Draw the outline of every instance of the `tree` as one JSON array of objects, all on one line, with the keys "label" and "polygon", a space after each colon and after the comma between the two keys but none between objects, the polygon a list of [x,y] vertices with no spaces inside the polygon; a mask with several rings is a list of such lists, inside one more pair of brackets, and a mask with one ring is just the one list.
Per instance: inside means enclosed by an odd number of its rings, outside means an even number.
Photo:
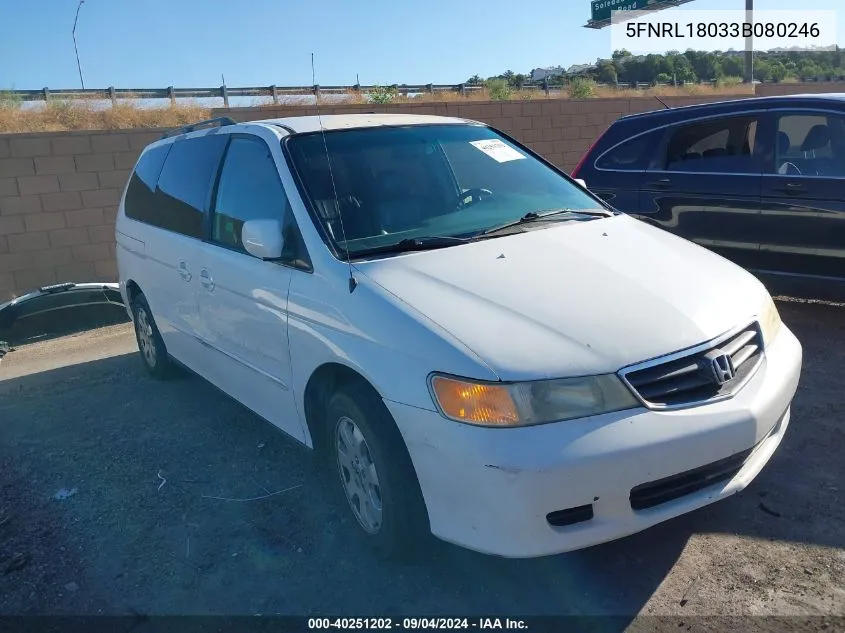
[{"label": "tree", "polygon": [[392,102],[398,95],[398,89],[394,86],[383,86],[375,85],[369,92],[367,96],[370,102],[378,104],[386,104]]},{"label": "tree", "polygon": [[477,74],[476,74],[471,77],[465,82],[468,85],[481,85],[483,82],[482,78]]},{"label": "tree", "polygon": [[486,81],[485,83],[491,100],[508,100],[511,96],[511,89],[506,80],[502,78],[497,78]]},{"label": "tree", "polygon": [[702,80],[711,80],[716,78],[716,56],[712,53],[689,50],[684,53],[692,66],[693,70],[698,78]]},{"label": "tree", "polygon": [[[627,49],[614,50],[610,59],[598,59],[594,68],[578,75],[584,78],[605,83],[651,83],[668,79],[681,83],[716,80],[721,85],[733,85],[735,79],[744,76],[744,56],[742,51],[710,52],[688,50],[684,52],[670,51],[662,55],[632,55]],[[809,79],[824,79],[845,77],[845,59],[841,48],[830,51],[780,51],[755,53],[755,78],[761,81],[781,81],[790,77]],[[489,79],[502,79],[510,90],[519,89],[528,80],[528,76],[510,71]],[[549,85],[559,85],[563,79],[559,77],[549,78]]]},{"label": "tree", "polygon": [[583,77],[574,77],[569,84],[569,94],[571,98],[578,99],[586,99],[595,96],[595,82],[591,79]]},{"label": "tree", "polygon": [[776,60],[771,62],[770,69],[771,79],[776,82],[782,81],[786,78],[788,73],[786,67],[780,60]]},{"label": "tree", "polygon": [[685,83],[688,82],[696,82],[698,78],[688,58],[684,55],[680,54],[676,54],[673,59],[673,66],[674,78],[679,82]]},{"label": "tree", "polygon": [[725,55],[720,59],[721,75],[724,76],[744,76],[744,57],[740,55]]},{"label": "tree", "polygon": [[599,60],[597,65],[598,69],[598,81],[602,83],[615,85],[618,81],[618,75],[615,67],[610,60]]},{"label": "tree", "polygon": [[760,60],[755,60],[753,71],[754,79],[763,82],[772,80],[772,65],[768,60],[762,59]]}]

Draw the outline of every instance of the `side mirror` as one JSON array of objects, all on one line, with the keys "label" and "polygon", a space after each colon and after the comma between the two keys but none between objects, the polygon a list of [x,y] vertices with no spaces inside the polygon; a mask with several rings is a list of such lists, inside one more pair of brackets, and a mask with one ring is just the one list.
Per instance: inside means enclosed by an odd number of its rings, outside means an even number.
[{"label": "side mirror", "polygon": [[576,183],[578,183],[582,188],[587,189],[587,187],[586,183],[583,179],[577,178],[575,179],[574,179]]},{"label": "side mirror", "polygon": [[242,227],[241,235],[243,246],[248,253],[259,259],[277,259],[281,257],[284,244],[282,225],[280,221],[271,219],[247,220]]}]

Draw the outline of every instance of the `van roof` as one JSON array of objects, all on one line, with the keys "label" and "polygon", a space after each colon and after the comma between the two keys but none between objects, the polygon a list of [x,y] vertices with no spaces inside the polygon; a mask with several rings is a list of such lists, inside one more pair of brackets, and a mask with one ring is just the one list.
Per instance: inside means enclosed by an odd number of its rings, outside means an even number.
[{"label": "van roof", "polygon": [[322,122],[322,129],[327,131],[344,129],[377,127],[382,126],[398,126],[436,124],[476,124],[477,122],[462,118],[427,115],[397,114],[371,114],[333,114],[320,117],[311,115],[249,121],[249,123],[279,126],[284,128],[293,133],[303,133],[320,131]]},{"label": "van roof", "polygon": [[815,106],[825,102],[836,103],[838,107],[845,104],[845,93],[812,93],[808,94],[796,94],[759,97],[743,97],[725,100],[705,102],[663,109],[659,105],[653,110],[645,112],[626,114],[617,120],[626,120],[646,118],[654,116],[661,116],[671,113],[729,109],[734,106],[747,107],[776,107],[781,106],[790,107],[808,103]]}]

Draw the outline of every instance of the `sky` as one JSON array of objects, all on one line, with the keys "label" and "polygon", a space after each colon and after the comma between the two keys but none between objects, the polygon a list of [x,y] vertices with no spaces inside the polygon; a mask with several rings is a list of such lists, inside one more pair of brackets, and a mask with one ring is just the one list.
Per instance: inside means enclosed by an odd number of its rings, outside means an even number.
[{"label": "sky", "polygon": [[[590,0],[161,0],[85,0],[78,17],[77,40],[85,87],[162,88],[171,85],[183,88],[220,86],[223,76],[229,87],[311,85],[311,53],[315,53],[317,82],[322,85],[353,85],[359,76],[361,84],[457,84],[476,74],[487,77],[509,70],[526,73],[537,67],[593,62],[612,53],[610,31],[583,28],[590,14]],[[78,88],[80,84],[71,32],[79,0],[0,0],[0,89]],[[843,0],[755,0],[755,7],[766,11],[792,8],[835,9]],[[697,0],[686,7],[700,9],[744,8],[744,0]],[[837,26],[840,46],[845,42],[845,9],[840,8]],[[663,11],[667,19],[682,8]]]}]

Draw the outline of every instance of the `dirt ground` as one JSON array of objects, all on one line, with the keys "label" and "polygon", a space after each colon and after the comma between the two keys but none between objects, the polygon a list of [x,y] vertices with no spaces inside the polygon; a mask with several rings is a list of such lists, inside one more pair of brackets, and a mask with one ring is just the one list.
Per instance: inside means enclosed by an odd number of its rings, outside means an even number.
[{"label": "dirt ground", "polygon": [[[789,431],[778,453],[750,487],[734,497],[620,541],[569,554],[533,560],[509,560],[483,556],[440,542],[421,544],[425,554],[415,563],[381,563],[360,546],[347,517],[315,477],[316,463],[310,453],[200,379],[187,374],[162,384],[144,373],[129,323],[121,323],[65,336],[21,344],[0,363],[0,614],[279,614],[364,616],[438,614],[474,615],[555,614],[672,615],[690,619],[702,615],[845,615],[845,386],[845,307],[780,301],[781,316],[804,344],[805,365]],[[837,626],[820,620],[811,628],[836,630]],[[287,490],[258,501],[236,501]]]}]

